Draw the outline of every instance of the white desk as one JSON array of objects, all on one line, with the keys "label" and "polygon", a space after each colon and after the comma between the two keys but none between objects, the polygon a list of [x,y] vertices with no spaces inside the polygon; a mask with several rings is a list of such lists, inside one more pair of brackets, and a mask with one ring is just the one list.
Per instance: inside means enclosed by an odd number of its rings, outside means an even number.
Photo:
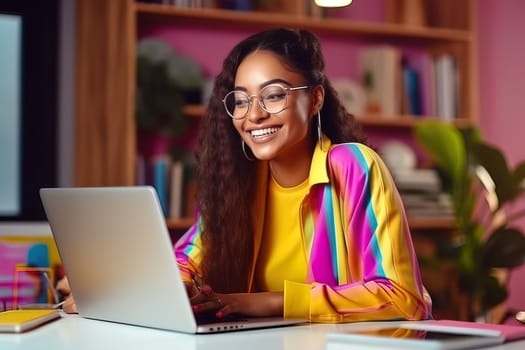
[{"label": "white desk", "polygon": [[[126,349],[155,350],[160,349],[179,350],[220,350],[224,349],[233,350],[237,349],[256,350],[308,350],[363,349],[362,345],[354,348],[351,344],[337,345],[327,343],[325,337],[327,333],[351,328],[376,326],[378,324],[315,324],[298,326],[203,335],[192,335],[85,319],[75,315],[65,315],[62,319],[21,334],[0,334],[0,349],[5,350],[19,349],[36,350],[77,350]],[[489,349],[513,350],[525,350],[525,340],[517,342],[513,342]]]}]

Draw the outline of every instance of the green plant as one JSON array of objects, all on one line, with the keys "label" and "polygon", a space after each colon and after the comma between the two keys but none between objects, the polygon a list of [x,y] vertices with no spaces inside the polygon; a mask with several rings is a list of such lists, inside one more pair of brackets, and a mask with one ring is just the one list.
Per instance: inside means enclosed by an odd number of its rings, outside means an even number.
[{"label": "green plant", "polygon": [[199,94],[204,81],[200,68],[194,61],[175,52],[175,50],[162,40],[153,38],[146,38],[139,42],[137,52],[137,77],[136,118],[138,129],[171,137],[180,136],[186,130],[186,119],[183,114],[183,106],[191,100],[191,94]]},{"label": "green plant", "polygon": [[444,178],[445,190],[451,194],[459,237],[446,250],[459,276],[459,289],[467,298],[468,318],[472,320],[477,316],[485,313],[493,307],[506,300],[508,293],[507,286],[494,275],[495,268],[511,269],[523,265],[525,258],[525,238],[522,231],[513,225],[516,219],[525,215],[525,210],[509,212],[510,205],[525,193],[525,162],[521,162],[513,169],[509,168],[504,155],[498,148],[483,141],[481,133],[477,128],[459,129],[450,124],[437,121],[422,121],[414,127],[414,135],[416,140],[430,156]]}]

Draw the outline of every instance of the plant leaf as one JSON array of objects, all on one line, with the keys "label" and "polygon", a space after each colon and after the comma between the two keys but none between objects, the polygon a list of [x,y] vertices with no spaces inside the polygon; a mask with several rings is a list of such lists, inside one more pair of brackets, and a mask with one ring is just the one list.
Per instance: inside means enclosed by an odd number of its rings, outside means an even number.
[{"label": "plant leaf", "polygon": [[482,253],[482,259],[483,265],[487,268],[512,268],[520,266],[525,262],[525,237],[520,230],[513,228],[500,228],[490,235],[484,246]]},{"label": "plant leaf", "polygon": [[483,286],[482,301],[482,311],[487,311],[494,307],[498,305],[507,299],[508,295],[508,291],[506,286],[501,284],[498,279],[493,276],[487,276],[484,282]]},{"label": "plant leaf", "polygon": [[460,133],[456,127],[450,124],[438,121],[421,121],[415,125],[413,132],[417,141],[430,155],[439,167],[450,176],[454,184],[462,184],[466,173],[466,152],[464,142]]},{"label": "plant leaf", "polygon": [[512,173],[512,181],[514,185],[518,190],[519,188],[519,192],[518,196],[525,191],[525,182],[524,184],[525,178],[525,162],[523,162],[517,165]]},{"label": "plant leaf", "polygon": [[505,203],[513,199],[517,190],[515,189],[511,171],[510,171],[506,160],[502,152],[498,148],[484,143],[482,143],[473,145],[472,150],[478,164],[482,166],[486,169],[495,185],[495,191],[498,198],[499,206],[500,208]]}]

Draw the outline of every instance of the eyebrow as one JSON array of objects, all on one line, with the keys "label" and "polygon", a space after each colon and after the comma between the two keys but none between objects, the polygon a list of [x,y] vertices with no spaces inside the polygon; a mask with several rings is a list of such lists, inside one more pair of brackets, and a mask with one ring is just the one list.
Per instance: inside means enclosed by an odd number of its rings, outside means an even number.
[{"label": "eyebrow", "polygon": [[[276,79],[272,79],[268,81],[265,82],[259,86],[259,90],[269,85],[276,84],[281,84],[285,85],[289,87],[293,85],[289,83],[289,82],[283,79],[277,78]],[[238,90],[246,92],[247,90],[245,87],[241,86],[236,86],[235,85],[234,90]]]}]

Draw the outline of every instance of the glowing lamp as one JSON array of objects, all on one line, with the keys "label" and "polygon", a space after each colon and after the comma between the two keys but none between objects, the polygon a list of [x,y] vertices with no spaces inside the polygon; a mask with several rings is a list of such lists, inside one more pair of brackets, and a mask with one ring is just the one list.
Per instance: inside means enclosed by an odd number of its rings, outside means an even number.
[{"label": "glowing lamp", "polygon": [[347,6],[351,4],[352,0],[315,0],[315,4],[320,7],[342,7]]}]

